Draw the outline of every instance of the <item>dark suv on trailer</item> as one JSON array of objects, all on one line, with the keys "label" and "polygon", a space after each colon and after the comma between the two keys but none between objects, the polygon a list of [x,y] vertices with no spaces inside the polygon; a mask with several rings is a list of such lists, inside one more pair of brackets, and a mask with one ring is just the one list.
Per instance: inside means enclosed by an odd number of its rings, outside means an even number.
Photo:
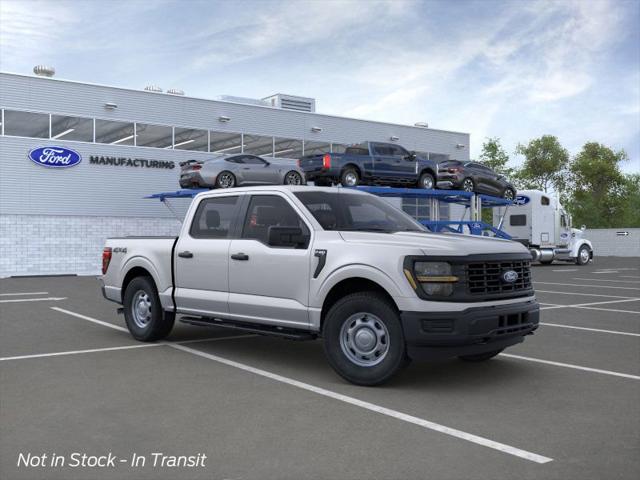
[{"label": "dark suv on trailer", "polygon": [[502,197],[509,200],[515,199],[516,193],[515,187],[502,175],[488,167],[473,161],[466,162],[455,160],[447,160],[439,164],[437,187],[443,189],[451,189],[468,191]]}]

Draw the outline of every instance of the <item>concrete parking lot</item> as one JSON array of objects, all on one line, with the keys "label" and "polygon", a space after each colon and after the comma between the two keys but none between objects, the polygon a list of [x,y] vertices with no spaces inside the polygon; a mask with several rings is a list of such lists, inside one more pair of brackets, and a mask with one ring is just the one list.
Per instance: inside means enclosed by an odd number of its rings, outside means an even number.
[{"label": "concrete parking lot", "polygon": [[[608,257],[584,267],[565,264],[534,267],[535,288],[542,307],[542,325],[534,336],[487,363],[471,364],[458,361],[414,363],[390,383],[369,389],[347,384],[325,362],[320,341],[298,342],[238,333],[230,330],[177,325],[167,342],[143,345],[130,338],[115,305],[102,299],[96,277],[11,278],[0,280],[0,479],[58,478],[63,479],[177,478],[196,479],[591,479],[640,477],[640,259]],[[153,453],[177,456],[207,456],[203,466],[152,466]],[[71,467],[69,459],[72,453],[116,456],[115,466]],[[18,466],[20,456],[46,454],[43,466]],[[57,455],[65,458],[65,466],[49,465]],[[145,458],[146,464],[136,466],[132,455]]]}]

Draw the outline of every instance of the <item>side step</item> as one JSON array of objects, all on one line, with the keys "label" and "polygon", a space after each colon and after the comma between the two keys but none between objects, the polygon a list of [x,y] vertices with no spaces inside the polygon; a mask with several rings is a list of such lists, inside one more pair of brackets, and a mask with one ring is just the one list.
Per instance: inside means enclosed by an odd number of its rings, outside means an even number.
[{"label": "side step", "polygon": [[253,324],[238,323],[222,320],[204,317],[196,317],[184,316],[180,318],[180,322],[197,326],[221,327],[233,329],[256,334],[274,336],[294,340],[303,341],[316,339],[317,335],[309,332],[281,327]]}]

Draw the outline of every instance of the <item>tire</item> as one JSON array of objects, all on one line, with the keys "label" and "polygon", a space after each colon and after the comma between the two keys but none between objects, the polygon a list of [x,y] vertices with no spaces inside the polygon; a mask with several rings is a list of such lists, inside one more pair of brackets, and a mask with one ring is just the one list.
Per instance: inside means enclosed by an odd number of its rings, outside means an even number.
[{"label": "tire", "polygon": [[334,304],[326,315],[323,330],[323,346],[329,363],[338,374],[351,383],[366,386],[379,385],[388,380],[409,363],[403,334],[398,313],[385,297],[375,292],[357,292],[346,296]]},{"label": "tire", "polygon": [[217,188],[233,188],[236,184],[236,179],[232,172],[227,171],[223,171],[217,175],[215,184]]},{"label": "tire", "polygon": [[590,259],[590,250],[588,246],[586,245],[582,245],[579,249],[578,254],[576,258],[576,264],[582,266],[588,264]]},{"label": "tire", "polygon": [[511,201],[515,200],[515,194],[514,190],[510,188],[506,188],[504,192],[503,193],[503,198],[507,200],[511,200]]},{"label": "tire", "polygon": [[342,186],[347,187],[353,187],[357,186],[360,182],[359,174],[354,168],[350,167],[344,169],[342,173],[340,178]]},{"label": "tire", "polygon": [[475,190],[475,185],[474,180],[468,177],[464,179],[461,185],[461,190],[469,192],[474,192]]},{"label": "tire", "polygon": [[470,362],[481,362],[486,361],[493,358],[502,352],[505,349],[501,349],[493,351],[472,355],[467,355],[459,356],[458,358],[463,361]]},{"label": "tire", "polygon": [[287,185],[302,185],[304,182],[302,176],[299,172],[293,170],[288,172],[287,172],[284,177],[284,184]]},{"label": "tire", "polygon": [[123,307],[126,324],[132,336],[137,340],[145,342],[150,342],[166,338],[172,329],[176,315],[171,312],[164,312],[153,280],[149,277],[135,277],[128,285],[125,291]]},{"label": "tire", "polygon": [[434,177],[432,174],[426,172],[422,174],[421,175],[418,182],[418,188],[427,189],[435,189],[436,185]]}]

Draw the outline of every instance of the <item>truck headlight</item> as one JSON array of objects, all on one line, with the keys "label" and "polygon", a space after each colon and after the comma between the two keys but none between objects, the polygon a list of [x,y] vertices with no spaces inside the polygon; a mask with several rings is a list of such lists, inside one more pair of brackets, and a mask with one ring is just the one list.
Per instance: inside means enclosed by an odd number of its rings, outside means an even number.
[{"label": "truck headlight", "polygon": [[414,270],[415,280],[419,283],[425,294],[429,295],[444,296],[450,296],[453,292],[453,284],[458,281],[458,277],[452,274],[451,264],[444,262],[423,262],[419,261],[414,263]]}]

